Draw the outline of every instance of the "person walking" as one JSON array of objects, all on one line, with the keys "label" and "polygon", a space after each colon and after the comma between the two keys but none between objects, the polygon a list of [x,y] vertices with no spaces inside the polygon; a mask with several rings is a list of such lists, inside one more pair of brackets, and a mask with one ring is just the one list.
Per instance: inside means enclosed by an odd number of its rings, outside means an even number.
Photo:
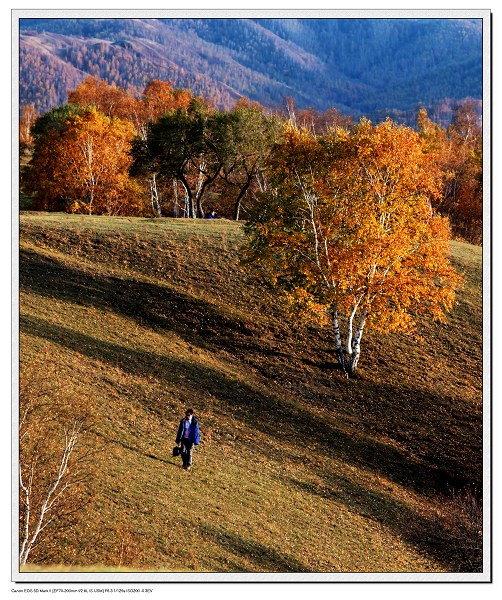
[{"label": "person walking", "polygon": [[185,414],[185,416],[180,422],[176,438],[176,444],[181,444],[181,455],[184,469],[188,469],[192,466],[193,446],[199,444],[200,436],[198,423],[192,409],[188,409]]}]

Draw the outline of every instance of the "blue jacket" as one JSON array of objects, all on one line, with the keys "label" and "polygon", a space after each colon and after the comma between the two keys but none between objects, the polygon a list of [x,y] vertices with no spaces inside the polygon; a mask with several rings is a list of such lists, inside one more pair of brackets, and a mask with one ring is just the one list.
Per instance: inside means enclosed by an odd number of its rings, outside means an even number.
[{"label": "blue jacket", "polygon": [[[189,440],[196,445],[198,445],[200,440],[199,429],[198,423],[194,415],[192,418],[190,425],[189,434]],[[178,445],[181,441],[183,436],[185,417],[180,422],[176,438],[176,442]]]}]

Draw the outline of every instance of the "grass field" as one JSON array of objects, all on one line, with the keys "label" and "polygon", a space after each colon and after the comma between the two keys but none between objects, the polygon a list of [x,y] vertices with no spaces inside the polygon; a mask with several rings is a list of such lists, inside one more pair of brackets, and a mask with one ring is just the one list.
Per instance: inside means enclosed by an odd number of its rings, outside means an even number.
[{"label": "grass field", "polygon": [[[84,400],[92,410],[93,424],[80,442],[100,448],[93,481],[92,497],[84,519],[57,541],[50,563],[64,570],[132,570],[222,572],[419,572],[480,571],[479,493],[482,485],[482,319],[481,248],[453,242],[453,259],[468,281],[447,324],[420,323],[422,341],[395,336],[365,336],[358,378],[348,381],[336,367],[330,332],[311,327],[295,327],[285,321],[279,302],[256,282],[239,260],[243,236],[240,225],[226,220],[206,221],[96,217],[25,212],[20,219],[20,354],[22,370],[44,386],[43,374],[54,372],[52,384],[64,387],[68,402]],[[186,472],[171,454],[177,425],[187,406],[192,406],[198,416],[203,440],[195,452],[193,470]]]}]

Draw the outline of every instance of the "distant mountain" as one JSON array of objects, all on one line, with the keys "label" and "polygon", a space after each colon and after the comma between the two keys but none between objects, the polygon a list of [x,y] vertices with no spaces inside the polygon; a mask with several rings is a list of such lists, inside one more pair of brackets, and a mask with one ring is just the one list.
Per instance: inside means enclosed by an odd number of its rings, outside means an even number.
[{"label": "distant mountain", "polygon": [[447,99],[452,102],[468,97],[480,99],[482,94],[482,20],[436,19],[22,19],[20,25],[20,105],[33,103],[40,112],[67,100],[67,91],[91,74],[140,94],[150,79],[172,80],[177,87],[187,87],[210,98],[220,107],[229,107],[242,95],[272,107],[282,106],[286,97],[293,97],[300,108],[310,106],[322,110],[333,106],[357,118],[364,114],[378,120],[389,114],[405,119],[420,103],[430,108]]}]

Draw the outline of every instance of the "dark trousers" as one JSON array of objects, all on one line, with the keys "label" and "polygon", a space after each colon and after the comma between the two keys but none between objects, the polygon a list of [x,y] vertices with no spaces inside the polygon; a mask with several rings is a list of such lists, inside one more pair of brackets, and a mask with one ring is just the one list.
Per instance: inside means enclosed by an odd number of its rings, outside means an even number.
[{"label": "dark trousers", "polygon": [[183,463],[183,467],[190,467],[192,464],[193,446],[193,442],[185,438],[181,438],[181,455]]}]

